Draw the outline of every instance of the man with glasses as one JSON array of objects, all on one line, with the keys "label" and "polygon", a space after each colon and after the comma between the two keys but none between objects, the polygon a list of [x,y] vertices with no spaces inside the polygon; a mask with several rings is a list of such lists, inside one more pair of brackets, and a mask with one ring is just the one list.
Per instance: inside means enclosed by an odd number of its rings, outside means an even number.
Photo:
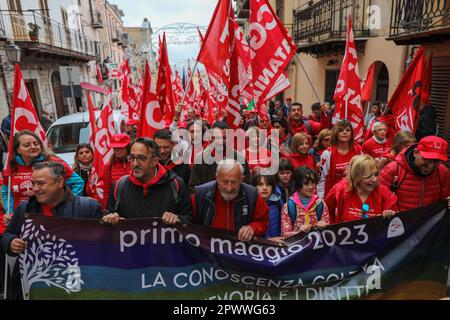
[{"label": "man with glasses", "polygon": [[424,138],[417,144],[411,146],[402,151],[394,161],[384,167],[381,173],[380,182],[397,194],[398,200],[398,207],[400,211],[404,211],[434,203],[440,200],[448,199],[450,195],[450,176],[449,171],[443,163],[448,160],[447,154],[448,144],[443,138],[435,136],[429,136]]},{"label": "man with glasses", "polygon": [[162,217],[164,223],[173,224],[179,222],[190,222],[192,219],[192,209],[185,184],[174,172],[166,170],[159,162],[160,158],[158,145],[152,140],[145,137],[141,137],[135,141],[132,145],[129,157],[131,169],[131,175],[123,177],[114,184],[111,189],[108,200],[107,208],[110,213],[105,215],[102,220],[106,223],[117,224],[120,219]]}]

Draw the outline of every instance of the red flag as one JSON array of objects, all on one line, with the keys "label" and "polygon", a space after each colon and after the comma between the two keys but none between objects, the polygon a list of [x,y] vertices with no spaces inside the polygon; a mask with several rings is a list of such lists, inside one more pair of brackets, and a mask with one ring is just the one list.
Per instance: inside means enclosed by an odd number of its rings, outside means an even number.
[{"label": "red flag", "polygon": [[162,113],[165,117],[166,126],[169,126],[174,116],[174,112],[175,108],[171,81],[172,73],[169,62],[168,55],[165,33],[164,33],[160,48],[159,60],[158,65],[159,65],[157,82],[156,89],[159,101],[160,109]]},{"label": "red flag", "polygon": [[361,100],[361,84],[358,72],[358,58],[353,34],[351,17],[349,15],[348,20],[348,27],[345,54],[342,64],[337,84],[334,95],[334,99],[336,103],[335,113],[333,119],[333,123],[346,118],[347,120],[351,122],[355,133],[355,140],[360,139],[363,135],[364,124]]},{"label": "red flag", "polygon": [[230,12],[232,12],[231,0],[220,0],[217,4],[203,41],[202,46],[198,55],[197,60],[203,64],[212,72],[218,75],[224,82],[229,87],[231,45],[234,39],[230,36],[230,26],[233,26],[230,20]]},{"label": "red flag", "polygon": [[112,109],[111,90],[104,103],[97,123],[97,127],[94,140],[94,161],[86,192],[101,203],[103,208],[106,206],[107,196],[110,187],[107,184],[110,166],[109,165],[113,154],[113,150],[110,146],[110,142],[112,137],[115,133],[114,121]]},{"label": "red flag", "polygon": [[242,30],[239,26],[236,21],[234,21],[235,43],[235,50],[237,51],[238,61],[238,70],[240,90],[240,95],[248,100],[253,100],[254,98],[253,86],[252,77],[252,68],[250,56],[250,47],[245,39],[244,34]]},{"label": "red flag", "polygon": [[361,98],[362,102],[370,101],[371,99],[373,85],[374,77],[374,69],[375,65],[376,64],[372,63],[367,72],[365,79],[362,81],[361,86]]},{"label": "red flag", "polygon": [[95,144],[95,138],[97,130],[95,112],[96,108],[94,106],[92,102],[91,97],[89,93],[87,93],[88,107],[89,117],[91,130],[91,134],[90,141],[93,147]]},{"label": "red flag", "polygon": [[101,65],[97,64],[97,73],[98,81],[100,84],[103,83],[104,80],[103,79],[100,66]]},{"label": "red flag", "polygon": [[9,165],[13,152],[13,138],[15,134],[23,130],[28,130],[33,132],[39,136],[43,142],[45,146],[47,146],[46,133],[41,125],[34,106],[24,81],[23,75],[19,65],[15,63],[15,72],[11,116],[11,135],[9,140],[7,160],[2,175],[6,177],[11,175],[11,169]]},{"label": "red flag", "polygon": [[422,83],[423,83],[421,100],[424,105],[426,106],[430,106],[431,85],[432,65],[432,61],[433,55],[431,54],[426,65],[424,70]]},{"label": "red flag", "polygon": [[388,107],[392,112],[394,116],[395,131],[404,130],[415,133],[418,121],[421,101],[422,79],[425,62],[424,48],[422,46],[417,52],[413,60],[406,71],[388,103]]},{"label": "red flag", "polygon": [[165,127],[165,123],[160,107],[156,93],[156,89],[154,83],[152,86],[150,67],[147,61],[146,66],[144,80],[142,101],[141,108],[140,123],[138,129],[138,137],[148,137],[152,138],[155,132]]},{"label": "red flag", "polygon": [[177,70],[175,71],[175,75],[173,78],[173,83],[172,83],[174,98],[174,103],[177,105],[181,102],[183,95],[184,90],[183,87],[182,81],[179,74]]},{"label": "red flag", "polygon": [[283,90],[288,87],[287,79],[284,74],[286,66],[289,64],[297,49],[283,24],[279,20],[273,11],[267,0],[250,0],[250,56],[252,63],[253,89],[254,89],[255,103],[258,106],[271,97],[280,92],[274,92],[273,88],[277,82],[277,88]]}]

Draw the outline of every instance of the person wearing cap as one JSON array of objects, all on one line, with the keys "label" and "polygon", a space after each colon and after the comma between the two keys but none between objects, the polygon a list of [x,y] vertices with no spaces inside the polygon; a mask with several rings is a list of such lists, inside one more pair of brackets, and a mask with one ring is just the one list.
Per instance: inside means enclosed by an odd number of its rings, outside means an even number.
[{"label": "person wearing cap", "polygon": [[400,211],[404,211],[432,204],[441,200],[448,199],[450,195],[450,174],[448,169],[443,163],[449,159],[447,158],[448,143],[442,138],[435,136],[427,136],[419,141],[419,143],[412,145],[401,152],[395,159],[395,160],[384,167],[381,173],[380,182],[398,195],[398,207]]},{"label": "person wearing cap", "polygon": [[284,107],[284,116],[287,117],[287,116],[290,112],[290,109],[293,102],[292,97],[288,96],[286,99],[286,101]]},{"label": "person wearing cap", "polygon": [[130,173],[130,163],[128,160],[128,156],[130,148],[131,142],[130,138],[127,134],[121,133],[113,135],[109,145],[113,150],[113,156],[111,160],[110,169],[110,175],[107,175],[106,178],[104,192],[104,199],[99,199],[95,196],[94,196],[101,204],[104,209],[109,195],[111,185],[112,185],[122,177]]},{"label": "person wearing cap", "polygon": [[130,137],[131,142],[133,142],[136,140],[137,134],[137,127],[139,123],[137,120],[133,119],[129,119],[126,124],[126,132]]}]

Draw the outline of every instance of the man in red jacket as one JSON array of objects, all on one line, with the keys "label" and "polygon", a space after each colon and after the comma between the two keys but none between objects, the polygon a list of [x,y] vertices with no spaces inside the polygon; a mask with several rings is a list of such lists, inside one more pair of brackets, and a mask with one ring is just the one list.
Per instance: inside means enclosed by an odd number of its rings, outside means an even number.
[{"label": "man in red jacket", "polygon": [[252,240],[254,236],[263,237],[268,228],[269,222],[269,208],[255,187],[243,183],[244,177],[244,167],[234,159],[227,159],[219,162],[217,166],[217,180],[195,187],[195,193],[192,199],[192,203],[195,223],[216,228],[228,230],[236,232],[239,240],[244,242]]},{"label": "man in red jacket", "polygon": [[440,137],[434,136],[427,136],[421,140],[418,144],[411,146],[400,153],[395,160],[384,167],[381,173],[380,182],[397,194],[398,200],[398,207],[400,211],[404,211],[424,206],[446,199],[450,196],[450,174],[448,168],[442,163],[448,160],[447,153],[448,143]]},{"label": "man in red jacket", "polygon": [[[328,114],[321,112],[321,122],[310,120],[303,116],[303,108],[302,104],[296,102],[291,105],[289,118],[290,122],[291,134],[293,136],[297,133],[306,133],[310,138],[311,143],[312,141],[312,137],[317,136],[322,129],[330,128],[331,120]],[[323,111],[325,107],[321,110]]]}]

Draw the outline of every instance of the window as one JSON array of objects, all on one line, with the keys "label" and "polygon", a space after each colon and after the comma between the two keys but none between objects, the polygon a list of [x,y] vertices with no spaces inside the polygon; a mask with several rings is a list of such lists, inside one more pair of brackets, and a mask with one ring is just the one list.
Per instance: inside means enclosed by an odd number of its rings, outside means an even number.
[{"label": "window", "polygon": [[88,121],[83,123],[74,123],[57,126],[51,128],[47,134],[49,146],[56,154],[61,153],[75,152],[78,144],[83,143],[88,143],[90,136],[90,127]]},{"label": "window", "polygon": [[325,89],[325,101],[330,103],[333,104],[334,102],[334,94],[337,83],[337,82],[339,75],[339,70],[326,70]]}]

